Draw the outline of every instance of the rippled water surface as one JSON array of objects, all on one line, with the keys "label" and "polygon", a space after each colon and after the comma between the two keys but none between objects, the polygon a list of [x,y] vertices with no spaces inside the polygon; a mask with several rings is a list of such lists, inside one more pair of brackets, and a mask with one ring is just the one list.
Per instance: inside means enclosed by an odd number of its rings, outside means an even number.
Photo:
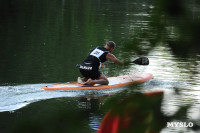
[{"label": "rippled water surface", "polygon": [[[199,13],[198,8],[200,4],[194,0],[189,3],[185,2],[176,4],[178,10],[173,10],[169,3],[169,7],[163,6],[164,2],[141,0],[143,1],[106,1],[102,0],[94,1],[76,1],[64,0],[60,1],[56,0],[49,1],[43,0],[37,2],[33,0],[29,1],[23,0],[19,2],[15,0],[9,1],[3,0],[0,4],[0,39],[1,43],[0,56],[0,117],[2,121],[0,125],[0,132],[4,133],[11,132],[27,132],[31,131],[38,132],[79,132],[96,132],[104,115],[109,110],[120,101],[135,94],[140,93],[144,94],[149,92],[160,91],[164,92],[160,107],[163,116],[153,116],[158,119],[171,118],[160,124],[157,120],[159,132],[166,133],[171,132],[175,133],[180,132],[196,133],[200,132],[200,64],[199,37],[194,35],[199,34]],[[136,73],[152,73],[155,77],[144,84],[105,90],[46,91],[41,89],[44,85],[74,81],[80,76],[76,64],[81,63],[84,58],[93,47],[100,45],[104,45],[107,40],[112,40],[116,42],[117,46],[113,53],[120,59],[126,61],[132,61],[138,57],[145,56],[149,58],[150,62],[149,66],[143,66],[132,64],[126,64],[121,67],[111,64],[100,70],[108,77]],[[191,128],[185,128],[167,127],[167,121],[191,122],[195,125]]]}]

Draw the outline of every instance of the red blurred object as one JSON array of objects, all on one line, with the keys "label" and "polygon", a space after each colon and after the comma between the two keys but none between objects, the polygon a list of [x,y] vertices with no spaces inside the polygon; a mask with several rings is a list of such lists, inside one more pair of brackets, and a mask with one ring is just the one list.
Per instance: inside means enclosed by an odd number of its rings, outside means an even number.
[{"label": "red blurred object", "polygon": [[[151,92],[137,95],[137,94],[132,95],[124,99],[105,115],[97,132],[98,133],[153,133],[157,132],[154,128],[154,119],[156,112],[154,111],[155,107],[160,106],[157,104],[160,104],[163,96],[163,91],[153,91],[155,92]],[[143,101],[140,99],[144,99]]]}]

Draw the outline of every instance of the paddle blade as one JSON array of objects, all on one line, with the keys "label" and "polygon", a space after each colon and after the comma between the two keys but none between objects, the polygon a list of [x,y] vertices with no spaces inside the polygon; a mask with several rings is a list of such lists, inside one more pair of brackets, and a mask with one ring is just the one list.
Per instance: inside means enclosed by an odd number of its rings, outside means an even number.
[{"label": "paddle blade", "polygon": [[138,58],[132,62],[132,63],[140,65],[149,65],[149,59],[146,57],[142,57]]}]

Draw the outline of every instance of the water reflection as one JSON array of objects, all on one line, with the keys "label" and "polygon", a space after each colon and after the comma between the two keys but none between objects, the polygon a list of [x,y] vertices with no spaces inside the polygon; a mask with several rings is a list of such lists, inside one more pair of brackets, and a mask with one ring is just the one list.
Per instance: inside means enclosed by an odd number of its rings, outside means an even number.
[{"label": "water reflection", "polygon": [[[199,89],[200,84],[194,80],[193,76],[198,77],[198,72],[192,73],[190,72],[195,71],[196,71],[196,64],[194,68],[195,61],[192,57],[189,61],[187,59],[183,58],[178,58],[174,56],[169,47],[165,46],[162,45],[157,47],[149,53],[150,61],[151,59],[151,67],[148,67],[145,71],[150,72],[148,71],[156,72],[154,75],[156,81],[160,87],[159,88],[159,89],[163,88],[167,93],[166,89],[177,90],[178,94],[169,93],[165,95],[163,102],[163,106],[162,109],[165,114],[171,115],[175,113],[180,107],[185,106],[189,106],[189,111],[188,111],[186,116],[182,115],[186,117],[185,119],[187,119],[199,124],[200,117],[200,101],[199,97],[200,93],[198,87]],[[168,132],[173,130],[166,129],[163,129],[163,132]],[[155,85],[152,89],[156,89]],[[173,131],[174,132],[178,131],[176,130],[177,131]]]}]

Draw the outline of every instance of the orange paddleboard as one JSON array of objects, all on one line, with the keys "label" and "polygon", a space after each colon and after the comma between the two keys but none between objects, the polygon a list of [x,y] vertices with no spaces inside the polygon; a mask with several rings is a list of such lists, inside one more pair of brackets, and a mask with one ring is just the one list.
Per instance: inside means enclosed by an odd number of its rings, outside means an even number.
[{"label": "orange paddleboard", "polygon": [[126,86],[133,84],[141,84],[153,78],[153,75],[149,73],[145,73],[141,74],[136,74],[126,75],[114,77],[108,77],[109,83],[108,85],[102,85],[96,84],[93,86],[83,86],[79,84],[76,82],[72,82],[57,84],[49,85],[42,88],[42,89],[47,90],[84,90],[82,89],[87,90],[104,89],[114,88]]}]

